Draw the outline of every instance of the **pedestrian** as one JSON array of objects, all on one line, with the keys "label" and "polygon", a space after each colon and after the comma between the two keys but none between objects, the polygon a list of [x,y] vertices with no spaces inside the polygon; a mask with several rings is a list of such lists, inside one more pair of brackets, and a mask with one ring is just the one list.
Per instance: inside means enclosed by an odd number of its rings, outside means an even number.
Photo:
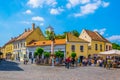
[{"label": "pedestrian", "polygon": [[18,61],[20,62],[20,57],[18,57]]},{"label": "pedestrian", "polygon": [[107,66],[107,59],[105,60],[104,58],[103,63],[105,69]]},{"label": "pedestrian", "polygon": [[70,63],[71,61],[69,56],[66,60],[66,65],[67,69],[69,69]]},{"label": "pedestrian", "polygon": [[109,70],[111,67],[111,60],[109,58],[107,61],[107,66]]},{"label": "pedestrian", "polygon": [[72,58],[71,63],[72,61],[72,65],[74,68],[75,59],[76,58]]},{"label": "pedestrian", "polygon": [[77,66],[80,66],[80,57],[78,57],[77,62]]},{"label": "pedestrian", "polygon": [[55,61],[53,56],[52,61],[52,67],[54,67],[54,63]]},{"label": "pedestrian", "polygon": [[31,60],[31,64],[33,64],[33,60],[34,60],[32,56]]}]

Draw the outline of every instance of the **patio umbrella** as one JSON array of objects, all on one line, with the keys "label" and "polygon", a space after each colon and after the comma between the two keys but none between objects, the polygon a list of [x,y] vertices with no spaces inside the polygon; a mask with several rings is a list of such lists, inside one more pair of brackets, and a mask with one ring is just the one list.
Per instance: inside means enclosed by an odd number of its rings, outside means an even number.
[{"label": "patio umbrella", "polygon": [[98,54],[102,55],[115,56],[120,56],[120,50],[110,50],[108,51],[101,52]]}]

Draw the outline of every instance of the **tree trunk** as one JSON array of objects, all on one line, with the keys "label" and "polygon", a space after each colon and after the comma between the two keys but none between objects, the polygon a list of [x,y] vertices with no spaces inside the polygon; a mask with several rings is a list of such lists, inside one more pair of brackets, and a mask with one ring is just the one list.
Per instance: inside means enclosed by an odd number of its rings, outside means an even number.
[{"label": "tree trunk", "polygon": [[54,41],[51,41],[51,53],[53,56],[54,52]]}]

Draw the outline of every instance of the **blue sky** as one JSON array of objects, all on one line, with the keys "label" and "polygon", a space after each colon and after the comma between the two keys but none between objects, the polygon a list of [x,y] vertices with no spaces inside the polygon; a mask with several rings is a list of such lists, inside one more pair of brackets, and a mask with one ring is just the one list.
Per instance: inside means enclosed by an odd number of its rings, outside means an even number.
[{"label": "blue sky", "polygon": [[0,46],[2,46],[9,40],[13,37],[17,36],[23,32],[25,28],[31,28],[32,23],[34,23],[41,28],[43,32],[44,32],[47,26],[50,25],[54,28],[56,34],[60,34],[64,32],[65,31],[77,30],[81,33],[82,29],[86,29],[90,30],[97,31],[106,38],[112,42],[120,43],[120,9],[119,11],[120,4],[119,6],[120,1],[108,0],[0,0],[0,42]]}]

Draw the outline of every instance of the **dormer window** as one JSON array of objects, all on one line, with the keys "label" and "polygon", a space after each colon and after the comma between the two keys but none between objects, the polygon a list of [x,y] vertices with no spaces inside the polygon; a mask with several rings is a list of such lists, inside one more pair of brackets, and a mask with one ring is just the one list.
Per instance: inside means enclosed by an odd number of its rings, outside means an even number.
[{"label": "dormer window", "polygon": [[36,43],[33,44],[36,45]]},{"label": "dormer window", "polygon": [[45,44],[45,42],[42,43]]}]

